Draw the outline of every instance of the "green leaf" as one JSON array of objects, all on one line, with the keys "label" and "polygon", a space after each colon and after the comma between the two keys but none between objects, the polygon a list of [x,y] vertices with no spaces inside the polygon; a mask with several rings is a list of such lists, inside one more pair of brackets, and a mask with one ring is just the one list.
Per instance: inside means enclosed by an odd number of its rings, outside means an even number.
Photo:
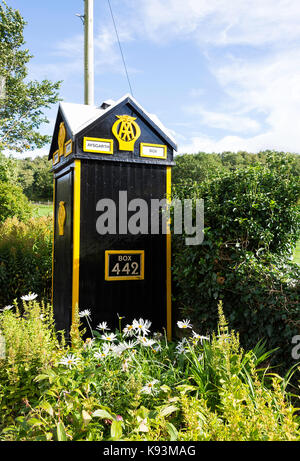
[{"label": "green leaf", "polygon": [[176,441],[178,437],[178,432],[174,425],[172,423],[168,422],[167,421],[166,425],[168,433],[170,436],[170,441]]},{"label": "green leaf", "polygon": [[60,421],[57,425],[57,440],[60,441],[67,441],[67,438],[64,425],[63,422]]},{"label": "green leaf", "polygon": [[169,405],[171,406],[164,407],[160,412],[160,416],[165,417],[169,415],[178,410],[178,407],[177,407],[173,405]]},{"label": "green leaf", "polygon": [[54,411],[52,407],[49,403],[50,402],[45,401],[40,404],[40,408],[44,409],[50,416],[53,416],[54,415]]},{"label": "green leaf", "polygon": [[115,440],[120,440],[122,436],[122,425],[121,421],[115,421],[115,419],[112,423],[111,428],[111,438]]},{"label": "green leaf", "polygon": [[98,410],[96,410],[92,415],[92,417],[98,417],[102,419],[108,419],[112,420],[114,419],[112,415],[108,412],[106,410],[100,409]]}]

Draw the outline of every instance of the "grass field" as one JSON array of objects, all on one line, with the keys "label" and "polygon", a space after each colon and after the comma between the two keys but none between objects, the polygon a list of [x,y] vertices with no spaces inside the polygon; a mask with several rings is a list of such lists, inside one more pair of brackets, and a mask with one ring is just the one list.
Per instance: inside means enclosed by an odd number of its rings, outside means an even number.
[{"label": "grass field", "polygon": [[38,217],[47,216],[52,216],[53,212],[53,205],[51,204],[40,204],[32,203],[34,207],[34,216]]},{"label": "grass field", "polygon": [[297,245],[294,252],[294,261],[299,264],[300,264],[300,239],[297,243]]}]

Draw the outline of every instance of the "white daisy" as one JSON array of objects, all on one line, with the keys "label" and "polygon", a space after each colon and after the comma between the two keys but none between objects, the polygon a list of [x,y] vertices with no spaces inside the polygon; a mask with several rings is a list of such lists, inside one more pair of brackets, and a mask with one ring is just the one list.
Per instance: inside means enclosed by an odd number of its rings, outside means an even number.
[{"label": "white daisy", "polygon": [[134,326],[132,325],[126,325],[126,326],[123,330],[124,337],[125,336],[133,336],[135,332]]},{"label": "white daisy", "polygon": [[155,386],[158,382],[159,381],[155,379],[147,383],[146,384],[141,390],[141,393],[152,394],[156,392]]},{"label": "white daisy", "polygon": [[102,339],[106,341],[112,342],[116,340],[117,338],[115,334],[113,333],[105,333],[101,336],[101,340]]},{"label": "white daisy", "polygon": [[110,330],[107,325],[107,322],[101,322],[103,323],[99,323],[99,324],[96,328],[96,329],[104,331],[105,330]]},{"label": "white daisy", "polygon": [[13,305],[10,305],[6,306],[2,309],[0,309],[2,312],[11,310],[14,306]]},{"label": "white daisy", "polygon": [[20,298],[24,301],[31,301],[37,298],[38,296],[38,295],[34,293],[30,293],[27,295],[25,295]]},{"label": "white daisy", "polygon": [[144,336],[140,336],[138,340],[142,345],[146,347],[150,347],[154,345],[156,341],[152,339],[149,339]]},{"label": "white daisy", "polygon": [[156,353],[160,351],[161,351],[162,347],[161,349],[161,345],[157,344],[153,346],[152,347],[152,351]]},{"label": "white daisy", "polygon": [[208,342],[210,338],[206,336],[202,336],[193,331],[192,330],[193,336],[193,337],[196,341],[200,341],[201,345],[203,342],[203,340],[208,340]]},{"label": "white daisy", "polygon": [[80,318],[87,317],[89,318],[91,315],[91,311],[89,309],[85,309],[87,310],[84,310],[80,312],[79,311],[79,316]]},{"label": "white daisy", "polygon": [[103,359],[107,357],[108,356],[111,349],[111,345],[109,343],[105,343],[100,350],[94,353],[94,357],[98,359]]},{"label": "white daisy", "polygon": [[71,354],[68,355],[62,359],[59,363],[60,364],[67,366],[68,366],[71,370],[72,366],[76,366],[80,360],[79,358],[75,357],[75,355]]},{"label": "white daisy", "polygon": [[132,324],[134,329],[139,333],[137,334],[143,334],[145,337],[150,331],[151,322],[148,320],[144,320],[141,318],[137,321],[135,318]]},{"label": "white daisy", "polygon": [[185,352],[186,351],[185,344],[189,343],[188,342],[186,338],[183,338],[182,341],[178,342],[177,346],[176,347],[176,352],[177,354],[181,354]]},{"label": "white daisy", "polygon": [[188,328],[192,328],[192,326],[190,322],[190,320],[185,320],[181,321],[178,321],[177,324],[179,328],[184,329]]}]

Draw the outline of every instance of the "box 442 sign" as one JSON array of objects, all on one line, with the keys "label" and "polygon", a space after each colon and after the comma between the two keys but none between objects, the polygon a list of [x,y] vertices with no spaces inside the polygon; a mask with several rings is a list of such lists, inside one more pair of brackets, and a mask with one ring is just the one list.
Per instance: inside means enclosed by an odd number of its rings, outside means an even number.
[{"label": "box 442 sign", "polygon": [[105,280],[108,281],[135,280],[144,280],[144,250],[107,250],[105,253]]}]

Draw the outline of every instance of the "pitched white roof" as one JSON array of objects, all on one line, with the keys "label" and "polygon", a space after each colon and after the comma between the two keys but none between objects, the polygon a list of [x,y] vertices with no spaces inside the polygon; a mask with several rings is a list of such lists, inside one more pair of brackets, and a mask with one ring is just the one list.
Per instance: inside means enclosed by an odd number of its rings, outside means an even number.
[{"label": "pitched white roof", "polygon": [[88,105],[62,102],[60,103],[60,107],[64,117],[66,120],[72,132],[73,137],[83,129],[91,124],[107,112],[127,98],[130,98],[139,108],[143,113],[151,119],[153,123],[157,125],[169,138],[175,145],[177,143],[169,131],[163,125],[155,114],[151,114],[147,113],[141,105],[129,94],[125,94],[122,98],[117,101],[109,100],[105,101],[106,104],[111,104],[105,109],[100,107]]}]

